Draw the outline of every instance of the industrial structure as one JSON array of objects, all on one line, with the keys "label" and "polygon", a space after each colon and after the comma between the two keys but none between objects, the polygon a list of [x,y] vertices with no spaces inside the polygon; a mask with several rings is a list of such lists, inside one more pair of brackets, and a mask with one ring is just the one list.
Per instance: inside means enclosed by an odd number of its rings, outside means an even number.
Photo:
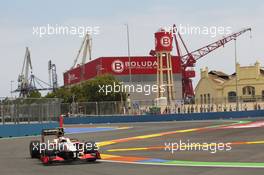
[{"label": "industrial structure", "polygon": [[[175,100],[174,86],[173,79],[172,61],[171,57],[172,45],[172,40],[173,40],[172,36],[172,32],[168,32],[163,29],[160,29],[159,31],[155,33],[155,54],[157,58],[157,84],[158,88],[157,97],[158,102],[164,100],[161,98],[165,98],[166,105],[170,105],[173,100]],[[166,91],[163,92],[161,88],[163,87],[161,86],[165,87]],[[166,93],[166,95],[163,94]]]},{"label": "industrial structure", "polygon": [[[87,33],[84,38],[80,48],[78,51],[78,53],[74,61],[74,63],[72,67],[72,69],[76,67],[76,66],[80,66],[81,69],[80,78],[82,82],[84,79],[85,70],[85,66],[84,66],[87,60],[87,53],[89,56],[89,61],[91,61],[91,54],[92,40],[89,35],[88,33]],[[81,63],[77,65],[77,63],[80,58],[80,56],[82,56],[81,61]],[[82,55],[81,53],[82,51]]]},{"label": "industrial structure", "polygon": [[[73,65],[70,70],[64,72],[64,85],[69,86],[80,83],[95,77],[95,76],[108,73],[113,75],[125,84],[139,84],[146,85],[144,84],[152,85],[154,84],[166,86],[166,94],[161,94],[159,90],[157,94],[144,95],[135,93],[131,93],[131,98],[137,100],[145,100],[159,98],[165,96],[168,100],[168,102],[172,100],[191,99],[194,97],[194,92],[191,79],[195,77],[195,73],[194,69],[196,61],[229,42],[236,39],[237,37],[246,32],[251,30],[251,28],[247,28],[235,33],[229,35],[219,40],[191,52],[190,53],[175,25],[174,24],[172,30],[170,31],[161,30],[155,33],[155,50],[150,51],[151,56],[107,57],[102,57],[91,60],[91,39],[86,35]],[[175,43],[176,52],[175,56],[171,55],[173,38]],[[83,49],[83,56],[81,64],[76,64],[81,51]],[[86,57],[88,51],[90,58],[88,63],[86,63]]]},{"label": "industrial structure", "polygon": [[50,78],[51,83],[50,84],[45,82],[41,80],[33,74],[33,68],[31,59],[31,55],[28,47],[26,47],[26,52],[24,58],[22,69],[22,70],[18,77],[18,88],[11,93],[16,92],[20,93],[19,94],[19,97],[24,98],[28,97],[29,96],[31,92],[38,91],[49,90],[53,90],[53,91],[58,88],[57,77],[56,70],[56,66],[49,61],[48,67]]},{"label": "industrial structure", "polygon": [[52,90],[55,91],[58,87],[58,83],[56,69],[56,65],[53,63],[52,62],[50,59],[48,63],[49,79],[49,84],[52,86]]}]

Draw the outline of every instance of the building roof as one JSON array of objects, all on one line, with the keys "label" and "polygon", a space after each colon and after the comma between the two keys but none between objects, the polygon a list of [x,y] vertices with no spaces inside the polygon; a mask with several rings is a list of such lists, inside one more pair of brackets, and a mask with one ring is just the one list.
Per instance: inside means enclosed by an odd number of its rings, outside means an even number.
[{"label": "building roof", "polygon": [[227,74],[223,72],[219,71],[218,71],[213,70],[208,73],[209,74],[214,75],[218,77],[226,80],[230,79],[230,76]]},{"label": "building roof", "polygon": [[264,69],[261,68],[260,71],[260,73],[264,75]]},{"label": "building roof", "polygon": [[208,75],[210,79],[214,82],[219,85],[221,85],[226,82],[226,81],[230,79],[230,76],[229,75],[225,73],[220,71],[213,70],[209,72]]},{"label": "building roof", "polygon": [[[221,71],[214,70],[210,70],[212,71],[208,72],[208,75],[210,79],[218,85],[222,85],[223,84],[229,80],[230,80],[236,76],[236,72],[230,75],[227,74]],[[260,68],[260,72],[264,77],[264,69],[262,68]]]}]

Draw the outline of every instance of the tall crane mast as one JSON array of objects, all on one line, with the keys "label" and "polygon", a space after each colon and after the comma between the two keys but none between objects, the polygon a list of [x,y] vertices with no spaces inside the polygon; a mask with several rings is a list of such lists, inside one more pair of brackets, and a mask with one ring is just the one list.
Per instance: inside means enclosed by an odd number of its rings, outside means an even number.
[{"label": "tall crane mast", "polygon": [[81,54],[82,51],[82,56],[80,65],[81,67],[81,80],[82,80],[85,74],[84,65],[86,63],[87,57],[87,53],[89,57],[89,61],[91,60],[92,44],[92,39],[91,39],[89,34],[87,33],[84,38],[80,48],[78,51],[76,58],[75,58],[73,66],[72,65],[71,69],[75,68]]},{"label": "tall crane mast", "polygon": [[84,38],[80,48],[78,51],[76,58],[75,58],[73,66],[70,68],[73,69],[75,67],[79,59],[81,53],[83,50],[83,54],[81,64],[85,64],[87,55],[88,52],[89,56],[89,60],[91,60],[91,54],[92,40],[89,35],[88,33],[87,33]]},{"label": "tall crane mast", "polygon": [[18,89],[20,89],[20,93],[19,96],[22,97],[26,97],[28,95],[29,91],[30,88],[31,90],[30,83],[29,79],[30,80],[29,72],[30,70],[32,74],[32,65],[31,61],[30,52],[28,47],[26,47],[26,50],[23,63],[22,70],[19,76],[18,77]]},{"label": "tall crane mast", "polygon": [[[191,52],[190,53],[180,34],[177,30],[175,23],[173,26],[173,31],[175,42],[177,54],[180,57],[181,61],[182,81],[182,95],[184,99],[190,98],[194,97],[194,93],[191,78],[195,77],[195,73],[192,69],[195,65],[196,61],[200,59],[215,50],[226,44],[231,41],[236,39],[239,36],[248,31],[252,32],[251,31],[251,28],[247,28],[243,29],[238,32],[229,35],[223,38],[205,46]],[[177,34],[185,50],[186,54],[184,55],[181,54],[181,51],[179,42],[177,38]]]},{"label": "tall crane mast", "polygon": [[58,83],[57,79],[56,66],[57,65],[53,64],[51,60],[49,60],[48,65],[49,76],[50,86],[52,87],[53,93],[58,87]]}]

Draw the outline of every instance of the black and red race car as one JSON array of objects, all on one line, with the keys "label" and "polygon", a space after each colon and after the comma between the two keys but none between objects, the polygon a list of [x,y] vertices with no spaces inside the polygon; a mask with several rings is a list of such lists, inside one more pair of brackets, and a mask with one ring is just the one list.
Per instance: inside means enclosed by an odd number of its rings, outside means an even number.
[{"label": "black and red race car", "polygon": [[[98,151],[99,149],[95,142],[90,141],[84,142],[80,142],[79,140],[70,138],[64,137],[64,129],[62,128],[58,128],[54,129],[46,129],[42,130],[41,139],[42,140],[34,140],[30,142],[29,149],[31,157],[32,158],[39,158],[42,162],[44,164],[50,164],[56,162],[61,162],[82,161],[94,162],[98,159],[101,159],[100,152]],[[47,136],[51,136],[54,135],[56,136],[56,138],[51,140],[45,140],[46,135]]]}]

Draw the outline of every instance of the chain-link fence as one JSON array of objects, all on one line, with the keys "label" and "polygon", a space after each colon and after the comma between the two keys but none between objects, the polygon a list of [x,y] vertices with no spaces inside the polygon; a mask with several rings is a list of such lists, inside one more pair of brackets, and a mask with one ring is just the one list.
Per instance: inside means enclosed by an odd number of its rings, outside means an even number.
[{"label": "chain-link fence", "polygon": [[213,98],[205,100],[200,98],[197,98],[192,101],[194,101],[193,105],[192,103],[187,104],[181,103],[183,104],[176,104],[174,113],[191,113],[212,112],[216,112],[233,111],[237,111],[258,110],[263,110],[264,108],[264,97],[256,96],[253,97],[247,97],[217,98]]},{"label": "chain-link fence", "polygon": [[57,121],[60,114],[61,114],[60,107],[60,100],[55,98],[51,99],[46,98],[36,99],[28,99],[30,98],[25,99],[19,98],[15,99],[5,98],[0,98],[0,122],[3,124],[9,124],[30,123],[40,123],[44,122]]},{"label": "chain-link fence", "polygon": [[61,113],[67,116],[71,116],[90,115],[116,115],[125,114],[124,109],[125,111],[126,105],[124,102],[116,101],[107,101],[103,102],[77,102],[69,104],[70,103],[62,103],[61,106]]},{"label": "chain-link fence", "polygon": [[58,121],[58,117],[63,114],[67,117],[85,116],[104,115],[133,115],[156,114],[173,114],[194,113],[213,112],[236,111],[259,110],[264,110],[264,97],[240,97],[238,98],[219,98],[215,99],[213,98],[205,100],[197,98],[186,101],[180,100],[175,100],[169,105],[152,100],[139,101],[135,100],[119,101],[89,102],[61,103],[61,99],[49,99],[45,98],[37,99],[0,99],[0,121],[2,124],[13,123],[13,124],[24,123]]},{"label": "chain-link fence", "polygon": [[175,100],[169,105],[157,103],[158,102],[154,100],[142,101],[137,101],[135,100],[123,102],[118,101],[98,102],[79,102],[69,104],[65,103],[61,104],[61,112],[67,116],[71,117],[85,115],[125,115],[129,114],[133,115],[152,114],[161,114],[176,113],[174,114],[183,113],[192,113],[213,112],[236,111],[259,110],[264,109],[264,97],[240,97],[238,98],[218,98],[216,99],[212,98],[206,101],[201,101],[201,99],[192,99],[187,101],[179,100]]}]

